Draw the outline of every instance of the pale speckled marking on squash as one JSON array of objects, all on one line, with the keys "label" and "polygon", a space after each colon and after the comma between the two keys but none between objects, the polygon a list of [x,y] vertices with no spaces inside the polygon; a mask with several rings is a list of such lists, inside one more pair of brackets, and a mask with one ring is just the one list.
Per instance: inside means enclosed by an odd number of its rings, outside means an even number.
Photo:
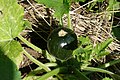
[{"label": "pale speckled marking on squash", "polygon": [[69,33],[63,30],[60,30],[58,33],[59,38],[60,37],[63,37],[67,34]]},{"label": "pale speckled marking on squash", "polygon": [[68,44],[66,43],[61,43],[60,45],[62,48]]}]

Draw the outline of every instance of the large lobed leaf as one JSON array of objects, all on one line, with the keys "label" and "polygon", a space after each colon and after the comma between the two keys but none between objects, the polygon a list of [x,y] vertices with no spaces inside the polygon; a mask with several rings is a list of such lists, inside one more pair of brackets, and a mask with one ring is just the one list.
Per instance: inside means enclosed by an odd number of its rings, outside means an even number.
[{"label": "large lobed leaf", "polygon": [[21,53],[22,49],[19,43],[13,39],[16,37],[17,37],[20,32],[21,32],[24,27],[23,28],[24,23],[23,18],[23,9],[19,4],[18,5],[16,0],[0,0],[0,13],[1,11],[0,18],[0,50],[3,52],[0,52],[0,56],[2,56],[1,54],[7,55],[9,58],[17,64],[19,65],[21,60],[22,60],[21,56],[23,56],[19,53]]},{"label": "large lobed leaf", "polygon": [[61,17],[65,14],[69,12],[69,8],[70,8],[72,2],[76,2],[80,1],[84,2],[86,0],[36,0],[37,2],[43,4],[49,8],[53,8],[55,11],[54,15],[56,18],[61,19]]},{"label": "large lobed leaf", "polygon": [[56,18],[60,19],[63,15],[64,14],[69,12],[69,3],[63,3],[63,0],[36,0],[37,2],[43,4],[49,8],[53,8],[55,10],[55,14],[54,14]]},{"label": "large lobed leaf", "polygon": [[9,40],[13,40],[13,38],[14,38],[20,33],[23,28],[22,25],[25,23],[22,21],[23,17],[23,11],[22,7],[18,5],[16,0],[0,0],[0,9],[2,12],[2,14],[0,16],[0,31],[1,33],[0,38],[0,42],[9,41]]},{"label": "large lobed leaf", "polygon": [[[21,44],[20,46],[19,42],[13,40],[13,41],[0,42],[0,50],[3,52],[0,52],[0,55],[1,57],[3,54],[8,56],[11,60],[13,60],[16,64],[16,65],[20,66],[19,65],[22,60],[22,56],[21,51],[22,53]],[[2,55],[1,55],[1,54],[2,54]]]}]

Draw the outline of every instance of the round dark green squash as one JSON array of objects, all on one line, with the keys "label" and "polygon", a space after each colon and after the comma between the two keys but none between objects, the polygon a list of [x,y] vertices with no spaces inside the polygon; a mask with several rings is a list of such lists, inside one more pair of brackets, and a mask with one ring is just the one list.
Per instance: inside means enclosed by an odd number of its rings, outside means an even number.
[{"label": "round dark green squash", "polygon": [[61,28],[57,28],[52,31],[48,38],[47,45],[47,46],[49,53],[56,57],[56,59],[61,60],[67,60],[71,58],[72,56],[73,49],[74,51],[77,47],[77,43],[78,43],[76,34],[70,29],[63,27],[59,27]]}]

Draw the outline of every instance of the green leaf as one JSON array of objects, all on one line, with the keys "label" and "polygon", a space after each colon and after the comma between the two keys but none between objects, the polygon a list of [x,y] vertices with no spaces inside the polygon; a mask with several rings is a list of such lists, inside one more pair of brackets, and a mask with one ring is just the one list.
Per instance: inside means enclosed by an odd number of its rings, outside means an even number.
[{"label": "green leaf", "polygon": [[102,69],[98,68],[91,67],[88,67],[81,69],[84,70],[96,72],[106,73],[111,75],[115,74],[114,73],[107,70]]},{"label": "green leaf", "polygon": [[23,28],[24,23],[23,18],[23,8],[18,4],[16,0],[0,0],[0,10],[2,13],[0,16],[0,33],[1,31],[0,38],[0,50],[4,52],[0,53],[0,54],[4,54],[6,55],[18,65],[19,65],[22,59],[22,54],[19,53],[22,51],[21,46],[18,42],[14,40],[23,29],[24,27]]},{"label": "green leaf", "polygon": [[108,10],[119,10],[120,8],[120,2],[119,2],[116,0],[109,0],[109,5],[107,9]]},{"label": "green leaf", "polygon": [[22,53],[21,55],[22,50],[21,45],[20,46],[19,42],[12,40],[13,41],[0,42],[0,50],[4,53],[0,53],[1,54],[7,55],[11,60],[13,60],[19,67],[19,65],[22,60]]},{"label": "green leaf", "polygon": [[111,39],[108,39],[105,41],[96,45],[97,46],[93,49],[93,53],[99,54],[100,53],[105,50],[108,46],[113,40],[114,39],[109,38]]},{"label": "green leaf", "polygon": [[113,79],[106,77],[101,80],[113,80]]},{"label": "green leaf", "polygon": [[99,66],[97,67],[101,68],[106,68],[116,64],[120,63],[120,59],[116,59],[118,60],[114,60],[109,62]]},{"label": "green leaf", "polygon": [[99,58],[100,58],[109,54],[109,52],[107,51],[103,51],[96,56]]},{"label": "green leaf", "polygon": [[71,5],[72,2],[77,2],[82,1],[83,2],[86,0],[36,0],[37,2],[45,5],[49,8],[53,8],[55,11],[54,16],[59,19],[61,19],[63,15],[69,13],[69,9]]},{"label": "green leaf", "polygon": [[87,50],[83,48],[77,48],[75,51],[74,49],[73,56],[76,57],[77,61],[83,63],[81,65],[81,69],[82,67],[86,67],[90,64],[89,61],[93,58],[89,57],[91,56],[91,52],[93,52],[91,50]]},{"label": "green leaf", "polygon": [[120,26],[113,26],[112,30],[113,34],[114,35],[116,39],[120,41],[120,31],[119,33],[120,29]]},{"label": "green leaf", "polygon": [[85,2],[87,0],[64,0],[62,1],[70,3],[75,2],[80,2],[78,1],[82,2]]},{"label": "green leaf", "polygon": [[101,2],[105,1],[103,0],[97,0],[95,1]]},{"label": "green leaf", "polygon": [[113,80],[119,80],[120,79],[120,75],[114,73],[110,71],[99,68],[90,67],[86,67],[86,68],[81,69],[84,70],[95,72],[107,73],[108,74],[113,78],[115,79]]},{"label": "green leaf", "polygon": [[18,5],[16,0],[0,0],[0,8],[3,14],[1,15],[2,17],[0,20],[0,31],[1,33],[0,38],[0,42],[4,41],[8,41],[13,39],[14,38],[22,31],[23,27],[22,27],[24,23],[23,19],[22,21],[23,17],[23,12],[24,14],[23,9],[22,7]]},{"label": "green leaf", "polygon": [[85,53],[84,49],[79,47],[73,51],[73,55],[79,56],[81,53]]},{"label": "green leaf", "polygon": [[76,1],[84,2],[87,0],[78,0]]},{"label": "green leaf", "polygon": [[38,2],[45,5],[49,8],[53,8],[55,11],[54,16],[59,19],[61,19],[61,18],[64,14],[69,12],[69,6],[70,8],[69,3],[64,3],[63,1],[65,0],[35,0]]},{"label": "green leaf", "polygon": [[46,52],[46,58],[51,62],[56,62],[56,61],[55,57],[49,54],[47,50]]},{"label": "green leaf", "polygon": [[36,80],[46,80],[50,77],[58,74],[62,72],[67,72],[69,70],[65,67],[59,67],[43,75],[39,78]]},{"label": "green leaf", "polygon": [[90,80],[86,75],[81,72],[79,72],[81,71],[77,69],[73,69],[75,70],[73,71],[76,77],[81,79],[77,79],[80,80]]},{"label": "green leaf", "polygon": [[82,35],[79,39],[80,46],[81,45],[87,45],[91,44],[91,39],[90,41],[89,37],[83,37]]},{"label": "green leaf", "polygon": [[[17,68],[17,67],[14,62],[11,61],[7,56],[3,55],[0,54],[0,80],[21,80],[21,75]],[[1,52],[1,51],[0,50],[0,52]]]}]

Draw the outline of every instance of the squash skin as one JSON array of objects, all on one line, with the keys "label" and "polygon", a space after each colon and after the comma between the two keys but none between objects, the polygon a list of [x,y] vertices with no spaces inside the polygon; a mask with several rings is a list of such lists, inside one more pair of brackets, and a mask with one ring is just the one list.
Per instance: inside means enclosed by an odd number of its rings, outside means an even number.
[{"label": "squash skin", "polygon": [[56,59],[61,60],[67,60],[71,58],[72,56],[73,49],[74,51],[77,47],[77,45],[78,43],[76,34],[70,29],[63,27],[59,27],[61,28],[54,29],[51,33],[48,38],[47,45],[47,46],[49,53],[56,57]]}]

